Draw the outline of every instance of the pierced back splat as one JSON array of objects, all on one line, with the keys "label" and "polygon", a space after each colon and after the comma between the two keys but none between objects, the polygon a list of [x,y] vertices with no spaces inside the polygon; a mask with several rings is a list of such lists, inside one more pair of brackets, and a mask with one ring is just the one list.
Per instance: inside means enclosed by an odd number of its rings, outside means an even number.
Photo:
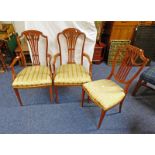
[{"label": "pierced back splat", "polygon": [[[61,54],[62,51],[61,50],[60,36],[63,35],[65,37],[67,45],[68,55],[68,62],[66,63],[70,64],[74,64],[75,62],[75,49],[77,41],[77,39],[81,36],[83,36],[82,50],[81,57],[81,64],[83,63],[83,59],[82,54],[83,56],[84,47],[86,36],[86,35],[77,29],[73,28],[67,28],[69,29],[65,29],[63,32],[59,33],[58,33],[57,37],[60,53]],[[62,60],[61,55],[60,56],[60,62],[62,65]]]},{"label": "pierced back splat", "polygon": [[34,30],[26,30],[28,31],[24,31],[19,38],[25,37],[27,42],[28,43],[31,50],[32,56],[32,64],[35,65],[40,65],[39,54],[38,45],[40,37],[40,36],[44,38],[46,42],[46,47],[45,45],[46,51],[46,66],[47,64],[47,57],[48,43],[47,36],[43,35],[42,32]]},{"label": "pierced back splat", "polygon": [[[120,52],[123,51],[120,49],[115,56],[113,64],[111,73],[109,77],[108,77],[109,79],[113,76],[117,82],[118,81],[120,83],[125,84],[125,90],[127,90],[130,84],[138,75],[144,67],[147,64],[148,60],[144,55],[144,51],[136,47],[131,45],[126,45],[128,46],[122,47],[126,49],[125,53],[123,52],[124,53]],[[139,69],[130,76],[132,77],[129,77],[129,74],[130,72],[133,68],[133,66],[137,66],[138,68]],[[116,64],[117,60],[121,57],[122,57],[122,59],[121,63],[117,69],[116,71]]]}]

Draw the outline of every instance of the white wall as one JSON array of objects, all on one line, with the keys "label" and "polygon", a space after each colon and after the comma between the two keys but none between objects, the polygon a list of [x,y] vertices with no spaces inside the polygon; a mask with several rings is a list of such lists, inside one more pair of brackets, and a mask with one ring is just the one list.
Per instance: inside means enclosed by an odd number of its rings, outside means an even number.
[{"label": "white wall", "polygon": [[[88,21],[48,21],[14,21],[13,24],[15,28],[15,30],[19,35],[25,30],[31,29],[35,29],[40,31],[44,34],[48,36],[48,41],[49,45],[48,50],[49,48],[49,52],[52,56],[53,55],[60,51],[59,50],[57,42],[57,37],[56,39],[57,34],[66,28],[71,27],[77,28],[86,34],[85,51],[90,57],[91,59],[93,58],[94,48],[96,42],[96,38],[97,32],[94,22]],[[76,52],[77,53],[76,60],[80,62],[80,53]],[[89,65],[86,59],[84,59],[84,65],[86,66],[87,70]],[[41,61],[40,59],[41,64],[45,64],[44,60],[46,60],[42,57],[40,57]],[[64,57],[64,62],[67,61]],[[39,51],[42,52],[41,50]],[[43,53],[39,53],[41,54]],[[30,53],[31,55],[31,52]]]},{"label": "white wall", "polygon": [[20,35],[22,31],[23,32],[25,29],[25,22],[23,21],[13,21],[13,24],[16,32]]}]

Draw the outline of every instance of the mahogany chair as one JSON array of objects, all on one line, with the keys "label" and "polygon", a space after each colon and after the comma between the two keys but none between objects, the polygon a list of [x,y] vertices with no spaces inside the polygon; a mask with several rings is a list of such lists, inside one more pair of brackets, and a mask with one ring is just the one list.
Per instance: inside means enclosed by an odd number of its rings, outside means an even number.
[{"label": "mahogany chair", "polygon": [[[47,36],[43,35],[43,33],[39,31],[35,30],[28,30],[23,32],[22,32],[21,36],[20,36],[17,38],[18,46],[20,50],[20,54],[14,59],[10,66],[12,71],[12,75],[13,81],[12,86],[14,90],[18,100],[21,106],[23,105],[22,101],[20,97],[18,89],[38,88],[41,87],[48,87],[49,89],[50,95],[50,99],[52,102],[52,75],[51,60],[51,56],[52,55],[48,54],[48,40]],[[21,44],[24,41],[26,41],[31,51],[32,59],[32,66],[26,66],[26,60],[24,54],[23,55]],[[41,51],[44,55],[46,60],[45,61],[46,64],[45,65],[41,65],[40,62],[39,47],[40,39],[45,43],[45,49]],[[14,64],[21,59],[22,62],[24,66],[24,69],[17,74],[15,73]]]},{"label": "mahogany chair", "polygon": [[[84,48],[86,36],[85,34],[77,29],[73,28],[68,28],[62,31],[63,32],[58,33],[57,38],[59,49],[59,53],[57,53],[54,57],[53,65],[54,73],[54,85],[56,97],[56,102],[58,102],[58,91],[57,87],[64,86],[82,86],[83,83],[86,83],[91,81],[92,67],[92,63],[89,56],[84,52]],[[89,63],[89,72],[87,72],[83,65],[83,57],[86,57]],[[60,59],[60,65],[56,70],[56,63],[58,56]],[[76,62],[75,58],[77,53],[78,55],[79,53],[80,61],[81,62]],[[63,59],[66,55],[66,62],[63,62]],[[78,45],[77,42],[80,42]]]},{"label": "mahogany chair", "polygon": [[[125,98],[128,92],[129,87],[132,82],[138,75],[144,67],[147,64],[148,60],[144,55],[143,51],[140,49],[131,45],[126,46],[119,49],[114,58],[114,59],[111,72],[107,78],[105,79],[89,82],[83,85],[82,97],[82,101],[81,106],[83,107],[85,91],[87,93],[90,98],[95,104],[101,108],[101,113],[98,125],[98,128],[100,128],[103,119],[107,111],[119,104],[119,112],[121,112],[122,105]],[[121,59],[121,63],[117,66],[117,62],[120,62]],[[132,72],[130,71],[135,70]],[[135,66],[137,67],[132,67]]]}]

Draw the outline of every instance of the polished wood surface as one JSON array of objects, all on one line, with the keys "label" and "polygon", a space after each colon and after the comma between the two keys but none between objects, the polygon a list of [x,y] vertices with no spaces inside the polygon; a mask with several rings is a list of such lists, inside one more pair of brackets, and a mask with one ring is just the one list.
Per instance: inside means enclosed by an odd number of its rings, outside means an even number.
[{"label": "polished wood surface", "polygon": [[96,43],[95,46],[94,51],[93,58],[92,62],[95,64],[98,64],[102,62],[104,58],[104,50],[106,46],[104,43]]},{"label": "polished wood surface", "polygon": [[[73,28],[69,28],[62,31],[63,32],[58,33],[57,37],[59,48],[60,54],[62,53],[61,49],[60,36],[64,35],[63,36],[65,37],[67,45],[68,55],[68,62],[66,63],[71,64],[75,63],[75,48],[77,41],[78,38],[81,37],[83,38],[82,48],[81,53],[82,51],[81,58],[81,64],[83,64],[83,55],[84,47],[86,36],[85,34],[77,29]],[[62,58],[60,60],[62,65]]]},{"label": "polished wood surface", "polygon": [[[127,94],[127,91],[132,81],[137,77],[149,60],[149,59],[144,56],[144,52],[143,50],[131,45],[126,45],[128,46],[120,48],[115,56],[112,66],[112,69],[110,75],[109,74],[108,79],[112,79],[110,78],[114,77],[116,81],[125,85],[125,91]],[[140,67],[139,68],[132,76],[133,77],[127,78],[129,74],[133,67],[134,66]],[[123,58],[121,63],[116,73],[115,68],[117,61],[122,56],[124,57]],[[124,55],[121,54],[123,53],[121,51],[125,48],[126,50],[126,51]],[[141,63],[138,63],[137,60],[140,59],[141,61]]]}]

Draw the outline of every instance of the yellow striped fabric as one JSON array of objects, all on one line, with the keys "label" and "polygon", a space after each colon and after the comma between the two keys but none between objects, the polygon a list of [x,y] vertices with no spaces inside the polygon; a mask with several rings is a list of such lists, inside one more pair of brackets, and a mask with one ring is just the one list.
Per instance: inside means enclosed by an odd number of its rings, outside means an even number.
[{"label": "yellow striped fabric", "polygon": [[90,82],[83,85],[84,90],[86,91],[94,103],[96,103],[99,107],[105,109],[103,110],[107,110],[113,107],[119,103],[125,96],[125,94],[123,88],[122,88],[114,82],[110,80],[105,79],[103,80],[99,80]]},{"label": "yellow striped fabric", "polygon": [[50,76],[50,71],[48,67],[44,66],[28,66],[30,67],[25,67],[22,71],[18,73],[15,79],[12,84],[13,87],[16,88],[25,88],[30,87],[52,85],[52,80]]},{"label": "yellow striped fabric", "polygon": [[90,82],[91,80],[91,78],[88,72],[87,73],[85,69],[82,65],[78,64],[64,64],[66,65],[61,65],[57,70],[56,75],[54,80],[54,84],[57,85],[82,85],[83,83]]}]

